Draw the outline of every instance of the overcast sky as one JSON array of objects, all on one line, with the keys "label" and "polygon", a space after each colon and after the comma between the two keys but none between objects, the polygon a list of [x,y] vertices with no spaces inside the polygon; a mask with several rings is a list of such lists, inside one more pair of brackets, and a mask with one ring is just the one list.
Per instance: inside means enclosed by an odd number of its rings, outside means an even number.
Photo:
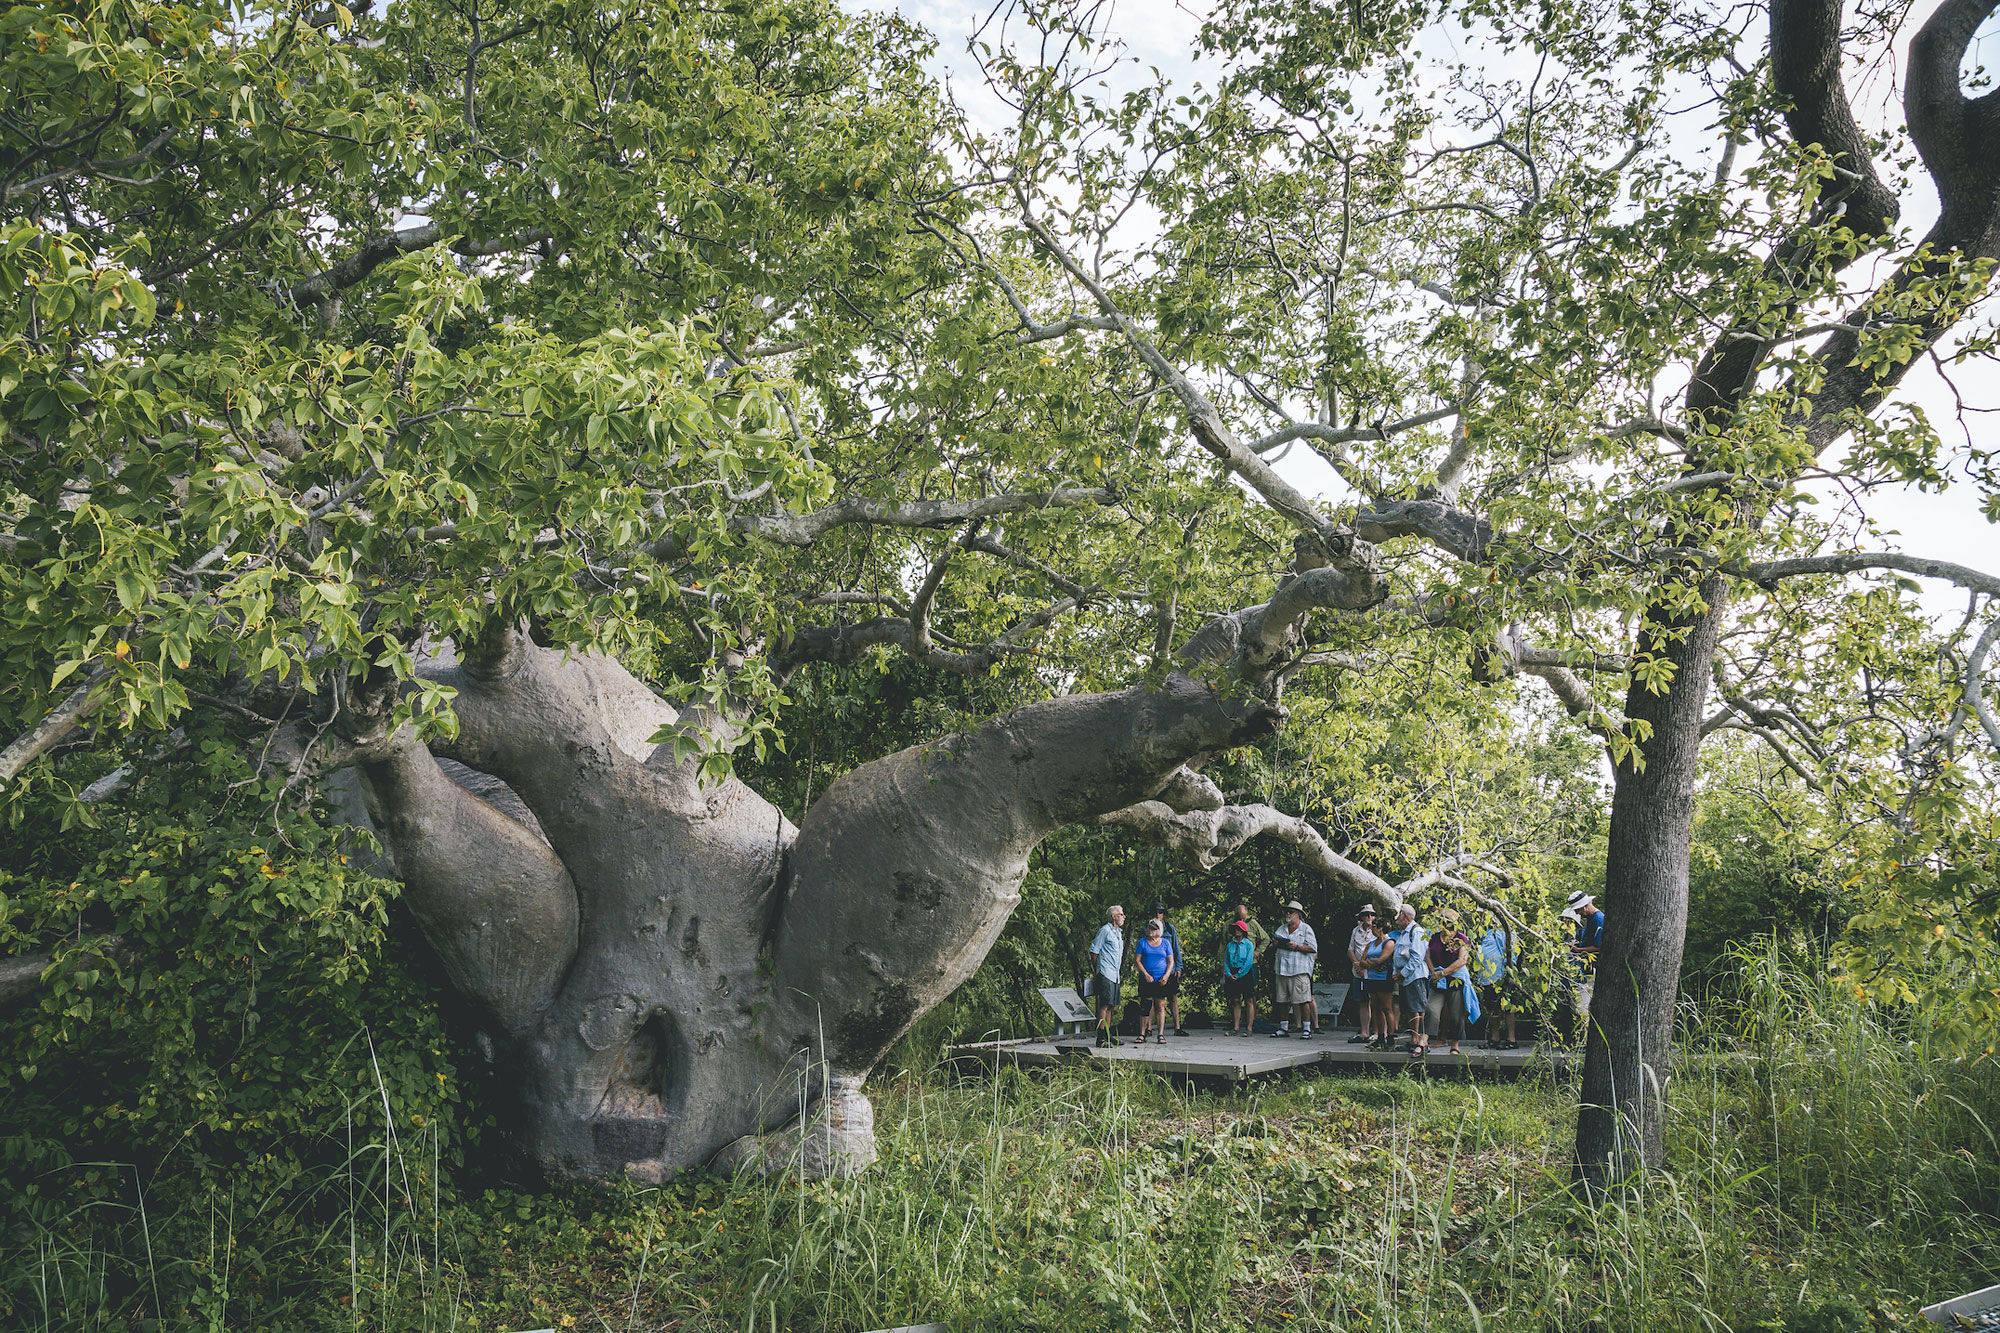
[{"label": "overcast sky", "polygon": [[[1868,510],[1882,526],[1895,532],[1886,545],[1987,570],[2000,570],[2000,532],[1980,515],[1977,491],[1959,470],[1946,493],[1925,495],[1912,488],[1874,492]],[[1214,72],[1192,60],[1192,41],[1209,6],[1206,0],[1127,0],[1115,8],[1109,27],[1142,72],[1151,65],[1178,83],[1213,82]],[[966,54],[966,42],[991,7],[962,0],[844,0],[850,9],[899,13],[934,33],[940,44],[934,72],[948,80],[975,115],[1005,116],[1005,109],[982,95],[977,74]],[[1901,124],[1895,73],[1905,66],[1899,49],[1848,75],[1859,121],[1869,127]],[[1972,410],[1965,417],[1980,444],[1991,449],[2000,430],[2000,373],[1991,361],[1957,368],[1953,373],[1959,393]],[[1927,362],[1909,375],[1902,396],[1923,406],[1950,446],[1963,440],[1954,396]],[[1281,468],[1294,482],[1332,504],[1354,498],[1344,485],[1309,451],[1293,450]],[[1421,47],[1434,58],[1490,63],[1463,34],[1441,27],[1428,33]],[[1918,233],[1934,219],[1938,202],[1928,189],[1904,200],[1903,225]],[[1935,613],[1961,614],[1965,597],[1954,588],[1937,587],[1926,596]],[[2000,25],[1990,19],[1967,65],[2000,52]],[[1918,0],[1908,32],[1935,6],[1934,0]]]}]

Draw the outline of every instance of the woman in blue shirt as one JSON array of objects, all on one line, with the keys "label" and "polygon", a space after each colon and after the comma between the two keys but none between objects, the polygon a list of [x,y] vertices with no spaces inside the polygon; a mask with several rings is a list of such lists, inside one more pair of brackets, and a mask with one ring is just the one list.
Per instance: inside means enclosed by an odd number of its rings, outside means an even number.
[{"label": "woman in blue shirt", "polygon": [[1172,946],[1163,939],[1160,922],[1155,920],[1147,922],[1145,937],[1135,945],[1135,960],[1140,971],[1139,998],[1146,1007],[1142,1011],[1139,1041],[1145,1041],[1149,1024],[1156,1025],[1156,1042],[1164,1045],[1165,1006],[1169,988],[1168,983],[1174,974],[1174,952]]},{"label": "woman in blue shirt", "polygon": [[1396,944],[1385,922],[1375,917],[1367,922],[1373,938],[1363,950],[1363,989],[1365,1001],[1371,1006],[1373,1039],[1368,1043],[1368,1049],[1387,1050],[1393,1045],[1397,1023],[1395,1012],[1397,986],[1392,974]]}]

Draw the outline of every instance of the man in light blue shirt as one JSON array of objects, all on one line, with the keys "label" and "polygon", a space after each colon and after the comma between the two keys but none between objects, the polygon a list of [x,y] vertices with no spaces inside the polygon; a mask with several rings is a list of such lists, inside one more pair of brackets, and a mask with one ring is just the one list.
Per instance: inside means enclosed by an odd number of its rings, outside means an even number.
[{"label": "man in light blue shirt", "polygon": [[1112,1033],[1113,1012],[1119,994],[1124,944],[1122,930],[1125,914],[1121,905],[1108,908],[1106,923],[1099,930],[1090,948],[1095,972],[1091,980],[1099,1021],[1098,1047],[1117,1046],[1121,1043]]},{"label": "man in light blue shirt", "polygon": [[1428,1040],[1424,1027],[1428,1007],[1431,975],[1428,958],[1428,933],[1416,922],[1414,909],[1406,902],[1397,912],[1397,929],[1388,933],[1395,942],[1394,972],[1399,985],[1399,1000],[1402,1014],[1410,1031],[1410,1040],[1405,1049],[1416,1059],[1422,1059],[1427,1050]]}]

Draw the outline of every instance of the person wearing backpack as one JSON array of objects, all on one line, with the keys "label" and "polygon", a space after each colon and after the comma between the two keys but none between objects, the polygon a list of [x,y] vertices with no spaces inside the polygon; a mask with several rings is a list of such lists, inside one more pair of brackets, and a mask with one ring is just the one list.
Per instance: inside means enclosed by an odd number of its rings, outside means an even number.
[{"label": "person wearing backpack", "polygon": [[[1513,945],[1510,932],[1501,924],[1496,924],[1487,930],[1476,945],[1472,961],[1473,982],[1489,996],[1487,1039],[1481,1043],[1482,1049],[1499,1050],[1517,1049],[1516,1014],[1522,1003],[1517,982],[1513,974],[1519,956]],[[1502,1041],[1498,1036],[1504,1016],[1506,1036]]]},{"label": "person wearing backpack", "polygon": [[1470,941],[1460,926],[1460,918],[1455,909],[1447,907],[1438,912],[1439,929],[1431,935],[1427,945],[1428,961],[1433,983],[1428,1009],[1435,1036],[1449,1042],[1448,1055],[1461,1055],[1461,1042],[1468,1037],[1470,1025],[1478,1017],[1477,1002],[1472,990],[1469,967]]},{"label": "person wearing backpack", "polygon": [[1257,950],[1245,919],[1233,922],[1220,952],[1223,975],[1223,995],[1230,1007],[1231,1035],[1250,1036],[1255,1020],[1257,977]]}]

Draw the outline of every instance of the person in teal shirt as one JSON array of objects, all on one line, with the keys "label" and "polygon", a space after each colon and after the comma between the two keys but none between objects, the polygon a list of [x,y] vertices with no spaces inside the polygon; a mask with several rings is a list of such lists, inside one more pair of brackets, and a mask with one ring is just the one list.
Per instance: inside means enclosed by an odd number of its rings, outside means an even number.
[{"label": "person in teal shirt", "polygon": [[1257,950],[1246,921],[1239,920],[1232,923],[1228,936],[1221,950],[1224,998],[1230,1003],[1231,1034],[1249,1036],[1254,1025],[1257,978]]}]

